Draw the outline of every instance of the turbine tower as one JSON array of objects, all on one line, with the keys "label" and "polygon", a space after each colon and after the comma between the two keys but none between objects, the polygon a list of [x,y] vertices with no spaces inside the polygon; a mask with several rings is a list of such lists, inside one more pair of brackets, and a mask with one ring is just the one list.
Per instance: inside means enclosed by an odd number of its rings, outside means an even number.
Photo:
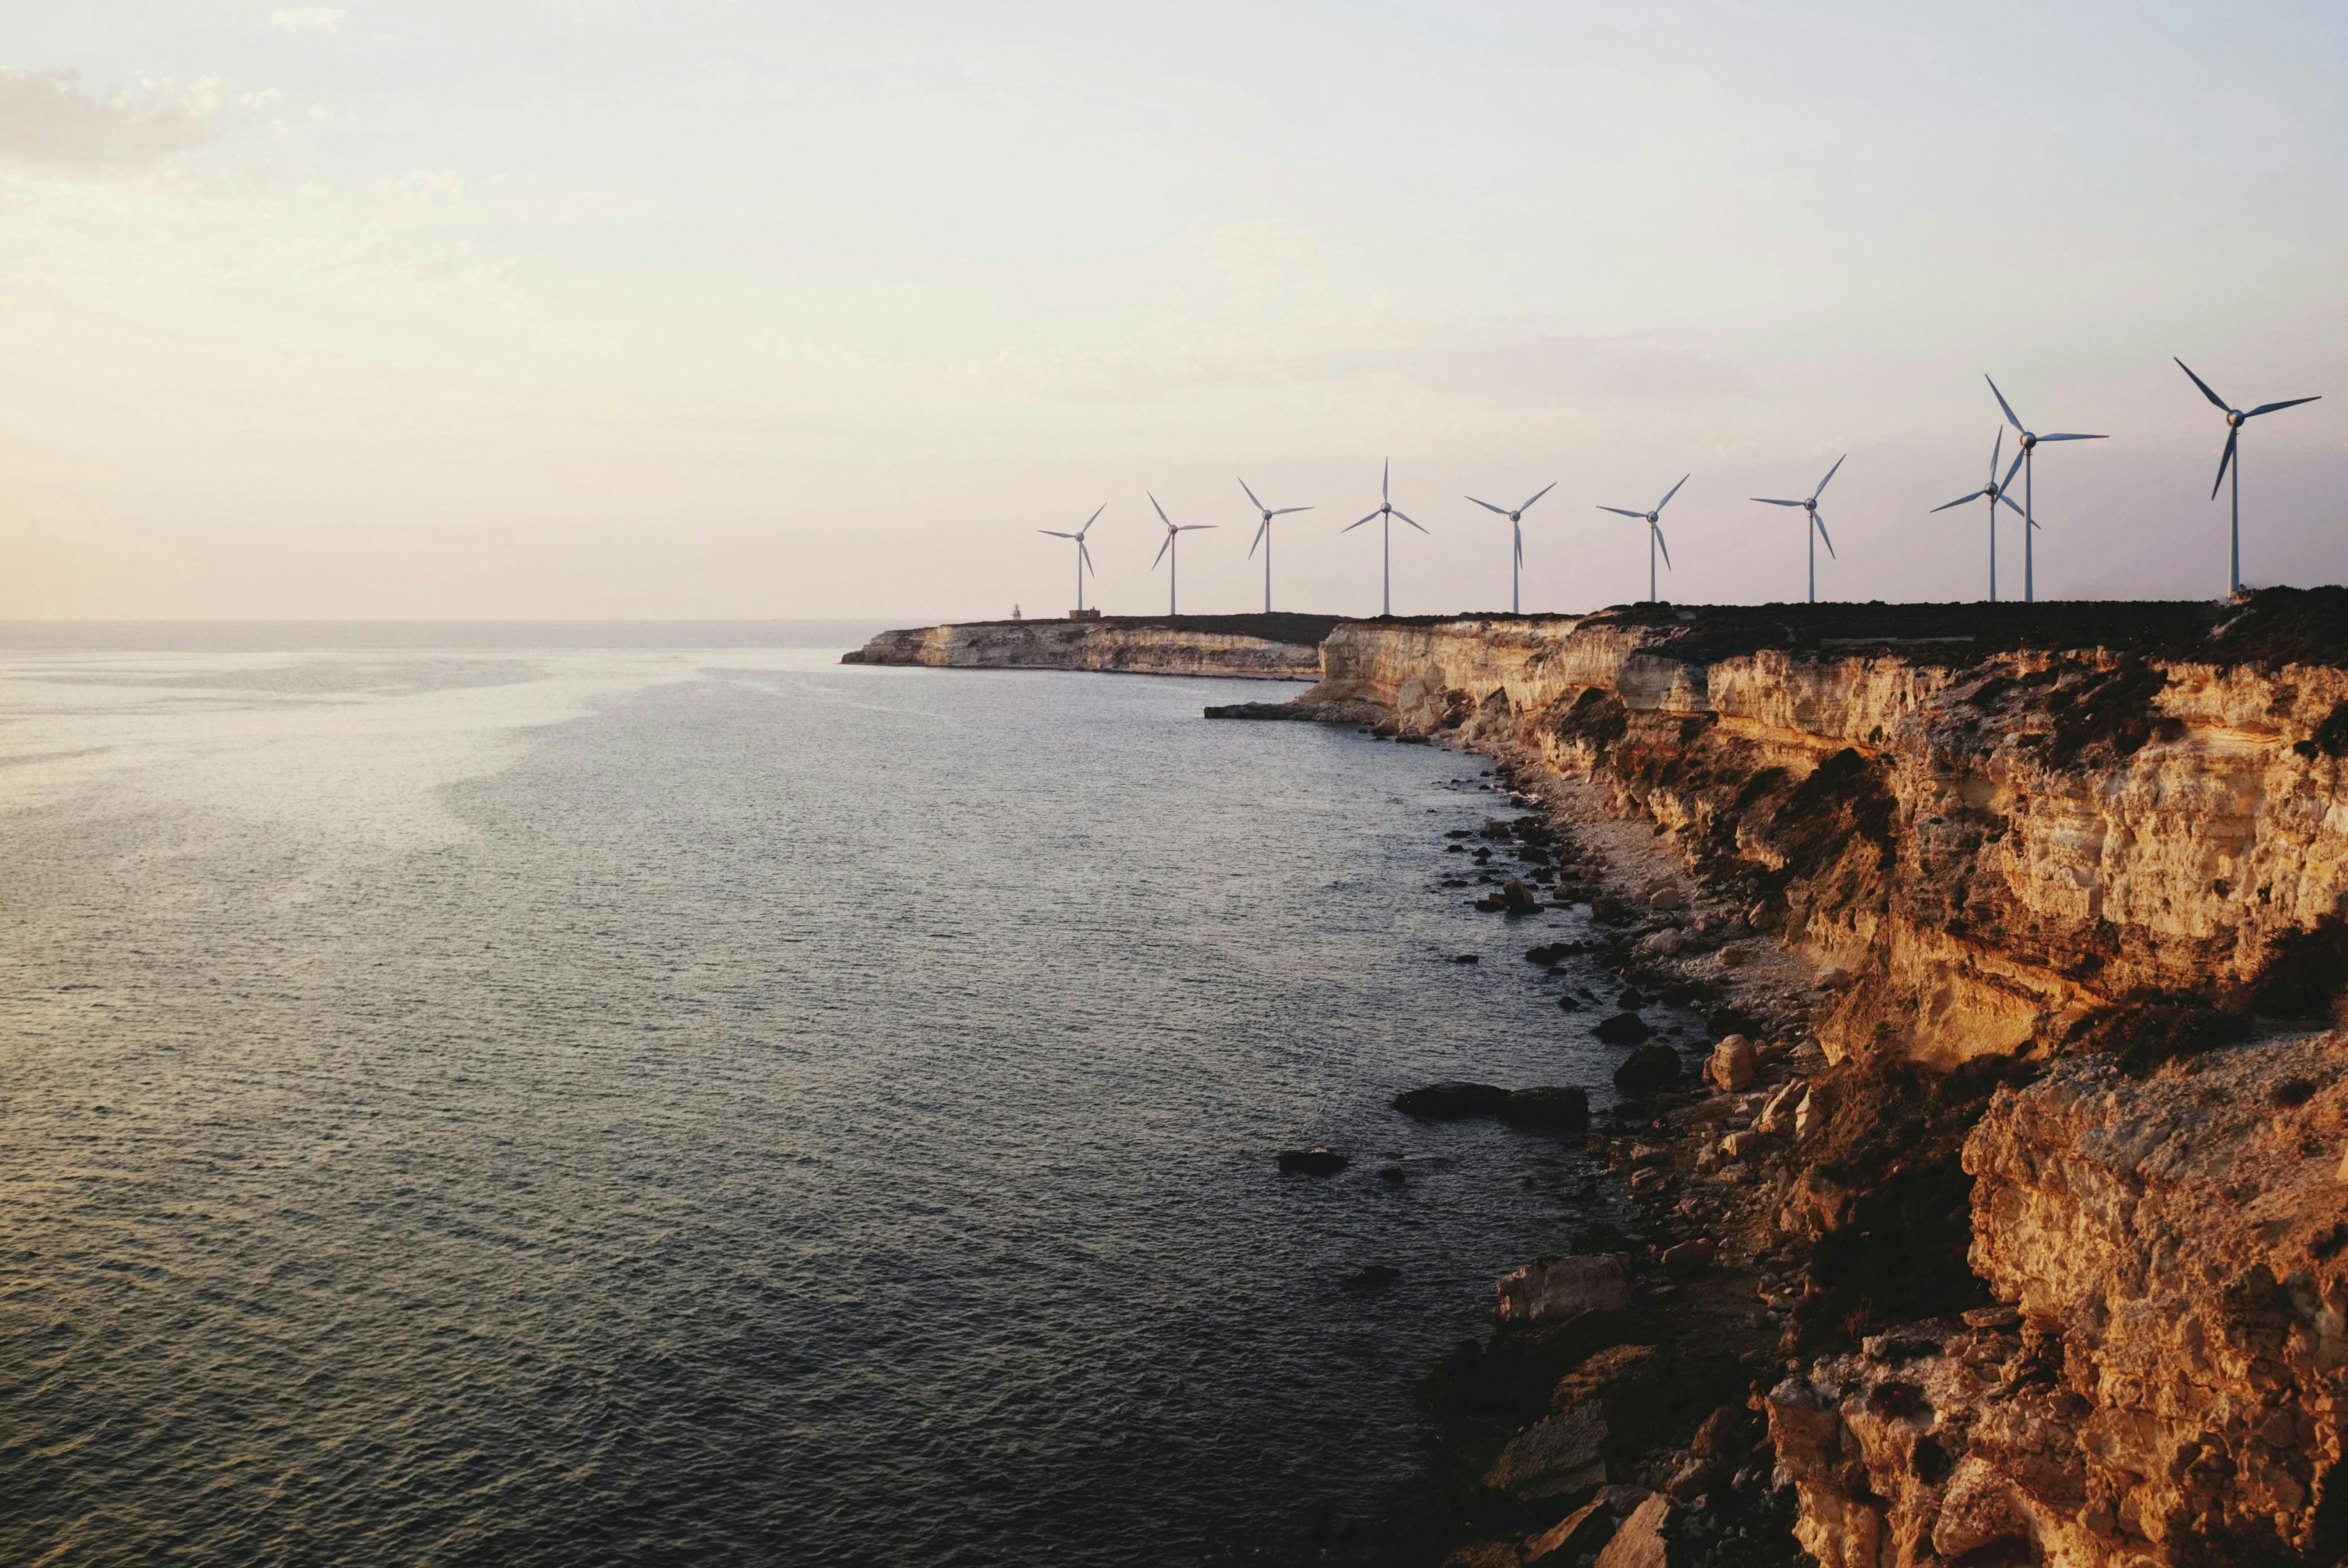
[{"label": "turbine tower", "polygon": [[1668,548],[1660,529],[1659,522],[1660,513],[1691,476],[1684,476],[1683,479],[1673,487],[1651,511],[1639,511],[1601,506],[1598,509],[1645,521],[1650,533],[1650,602],[1657,602],[1656,551],[1660,548],[1663,564],[1670,567]]},{"label": "turbine tower", "polygon": [[2025,491],[2024,511],[2025,526],[2025,603],[2034,602],[2034,550],[2033,533],[2037,528],[2033,508],[2035,446],[2043,442],[2108,438],[2101,435],[2059,434],[2038,435],[2031,432],[2019,419],[1990,377],[1984,376],[2010,424],[2020,433]]},{"label": "turbine tower", "polygon": [[2211,403],[2225,414],[2230,432],[2211,495],[2213,500],[2219,486],[2225,483],[2230,466],[2233,476],[2230,539],[2230,596],[2240,589],[2239,530],[2240,516],[2238,439],[2240,428],[2249,418],[2321,399],[2319,395],[2262,405],[2246,412],[2233,409],[2178,358],[2176,362]]},{"label": "turbine tower", "polygon": [[1521,514],[1555,487],[1553,482],[1513,510],[1503,508],[1472,497],[1465,497],[1488,510],[1505,517],[1511,522],[1513,545],[1511,582],[1511,614],[1521,613],[1519,599],[1519,579],[1523,558],[1520,523]]},{"label": "turbine tower", "polygon": [[1080,529],[1073,533],[1058,530],[1038,529],[1039,534],[1073,540],[1076,543],[1076,608],[1080,612],[1084,608],[1084,586],[1086,574],[1093,569],[1085,538],[1090,528],[1105,509],[1105,503]]},{"label": "turbine tower", "polygon": [[2019,516],[2024,515],[2022,507],[2013,503],[2008,493],[2012,479],[2024,464],[2024,454],[2019,451],[2012,466],[2008,467],[2003,481],[1999,479],[1997,466],[2002,454],[2003,425],[1996,433],[1987,482],[1984,487],[1931,510],[1936,513],[1984,497],[1989,501],[1989,602],[1997,603],[1996,540],[1997,507],[2002,503]]},{"label": "turbine tower", "polygon": [[1815,572],[1815,552],[1817,541],[1822,538],[1826,541],[1831,558],[1835,557],[1835,551],[1818,509],[1818,498],[1838,469],[1842,461],[1847,460],[1847,455],[1834,465],[1808,498],[1800,500],[1754,497],[1757,503],[1800,507],[1806,511],[1807,522],[1805,531],[1808,542],[1808,602],[1817,603]]},{"label": "turbine tower", "polygon": [[1153,559],[1152,570],[1160,560],[1168,560],[1169,574],[1169,618],[1177,614],[1176,580],[1178,561],[1169,559],[1172,553],[1179,532],[1213,528],[1217,525],[1173,525],[1155,499],[1153,492],[1148,496],[1167,530],[1167,537],[1157,558]]},{"label": "turbine tower", "polygon": [[1345,528],[1341,532],[1350,531],[1373,520],[1385,519],[1381,529],[1385,538],[1382,545],[1382,615],[1391,616],[1391,587],[1390,551],[1391,520],[1396,517],[1425,535],[1427,531],[1406,515],[1393,507],[1390,502],[1390,458],[1382,473],[1382,500],[1380,507],[1355,523]]},{"label": "turbine tower", "polygon": [[1262,520],[1258,532],[1251,545],[1250,557],[1253,555],[1257,544],[1262,544],[1264,550],[1264,613],[1272,612],[1271,579],[1271,530],[1272,519],[1279,516],[1313,509],[1309,507],[1297,507],[1275,509],[1266,508],[1241,477],[1241,487],[1260,513]]}]

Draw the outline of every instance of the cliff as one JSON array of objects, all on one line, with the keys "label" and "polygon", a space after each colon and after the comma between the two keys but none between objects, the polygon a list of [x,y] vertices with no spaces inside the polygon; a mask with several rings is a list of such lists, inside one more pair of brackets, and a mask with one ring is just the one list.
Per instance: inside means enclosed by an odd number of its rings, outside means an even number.
[{"label": "cliff", "polygon": [[[1615,1460],[1610,1478],[1660,1491],[1635,1547],[1653,1562],[1763,1562],[1781,1494],[1802,1550],[1826,1564],[2181,1564],[2348,1561],[2348,1471],[2340,1468],[2348,1388],[2348,1045],[2328,1030],[2348,977],[2348,592],[2271,590],[2226,605],[1634,607],[1572,620],[1340,624],[1323,643],[1323,681],[1292,702],[1210,710],[1225,717],[1313,719],[1484,751],[1581,840],[1558,855],[1593,897],[1602,962],[1760,1040],[1699,1094],[1659,1092],[1593,1143],[1627,1176],[1644,1228],[1640,1299],[1710,1316],[1648,1337],[1742,1355],[1775,1465],[1707,1457],[1743,1429],[1725,1408],[1670,1452]],[[1542,1515],[1478,1507],[1523,1532],[1464,1549],[1459,1563],[1549,1561]],[[1777,962],[1806,965],[1816,985],[1779,971],[1780,1006],[1755,999],[1755,979]],[[1651,876],[1658,856],[1696,879],[1692,895]],[[1694,1246],[1705,1276],[1663,1266]]]},{"label": "cliff", "polygon": [[966,669],[1040,669],[1258,679],[1315,680],[1321,672],[1317,645],[1336,622],[1335,618],[1292,614],[1210,617],[1112,618],[1086,620],[1022,620],[971,623],[884,632],[842,658],[842,662]]}]

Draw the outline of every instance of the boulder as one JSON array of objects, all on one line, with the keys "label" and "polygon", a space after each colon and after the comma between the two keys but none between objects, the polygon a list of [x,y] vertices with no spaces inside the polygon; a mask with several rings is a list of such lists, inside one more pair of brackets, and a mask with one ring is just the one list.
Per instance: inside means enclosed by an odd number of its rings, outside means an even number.
[{"label": "boulder", "polygon": [[1815,1091],[1805,1092],[1794,1109],[1793,1126],[1797,1138],[1807,1138],[1811,1132],[1823,1127],[1828,1115],[1828,1109],[1823,1093]]},{"label": "boulder", "polygon": [[1504,882],[1501,888],[1501,896],[1506,912],[1512,915],[1528,915],[1537,912],[1541,907],[1540,900],[1520,879],[1510,877]]},{"label": "boulder", "polygon": [[[1569,993],[1559,996],[1558,1003],[1564,1011],[1579,1011],[1582,1005],[1581,1000]],[[2343,1172],[2348,1173],[2348,1159],[2343,1159]],[[2348,1174],[2343,1173],[2343,1181],[2348,1181]]]},{"label": "boulder", "polygon": [[1653,1031],[1635,1012],[1622,1011],[1606,1018],[1592,1028],[1593,1036],[1601,1042],[1612,1044],[1635,1044],[1650,1038]]},{"label": "boulder", "polygon": [[1394,1109],[1420,1120],[1448,1120],[1498,1113],[1509,1098],[1509,1091],[1495,1085],[1464,1081],[1447,1081],[1396,1095],[1390,1102]]},{"label": "boulder", "polygon": [[1647,904],[1650,908],[1661,912],[1670,912],[1684,909],[1686,906],[1687,901],[1684,896],[1676,886],[1667,885],[1658,888],[1648,896]]},{"label": "boulder", "polygon": [[1676,1082],[1681,1074],[1682,1066],[1677,1051],[1669,1046],[1658,1043],[1639,1046],[1615,1071],[1612,1081],[1627,1094],[1645,1094]]},{"label": "boulder", "polygon": [[1442,1560],[1442,1568],[1519,1568],[1524,1561],[1517,1543],[1508,1541],[1492,1540],[1468,1543],[1453,1550]]},{"label": "boulder", "polygon": [[1712,1266],[1717,1255],[1716,1243],[1708,1238],[1696,1238],[1669,1247],[1662,1253],[1660,1260],[1666,1271],[1674,1276],[1683,1276],[1699,1273]]},{"label": "boulder", "polygon": [[1616,1530],[1615,1517],[1607,1502],[1602,1498],[1583,1505],[1555,1525],[1525,1542],[1521,1561],[1527,1564],[1550,1564],[1559,1568],[1601,1550]]},{"label": "boulder", "polygon": [[1618,1005],[1625,1010],[1637,1011],[1643,1008],[1650,999],[1634,988],[1626,988],[1620,995]]},{"label": "boulder", "polygon": [[1277,1166],[1282,1173],[1319,1175],[1334,1174],[1344,1169],[1349,1163],[1347,1157],[1324,1148],[1282,1150],[1276,1156]]},{"label": "boulder", "polygon": [[1604,1446],[1608,1429],[1597,1401],[1586,1401],[1565,1411],[1547,1417],[1511,1439],[1483,1479],[1485,1484],[1524,1503],[1567,1497],[1592,1490],[1605,1482]]},{"label": "boulder", "polygon": [[1586,1125],[1589,1118],[1588,1092],[1579,1086],[1542,1086],[1514,1091],[1507,1094],[1497,1112],[1501,1121],[1514,1125],[1541,1128],[1577,1128]]},{"label": "boulder", "polygon": [[1631,1293],[1625,1255],[1620,1254],[1570,1255],[1529,1264],[1496,1280],[1497,1316],[1503,1324],[1528,1325],[1568,1319],[1586,1312],[1623,1310],[1630,1305]]},{"label": "boulder", "polygon": [[1755,1083],[1756,1068],[1755,1047],[1748,1038],[1741,1034],[1730,1034],[1715,1047],[1706,1069],[1715,1086],[1726,1092],[1741,1092]]},{"label": "boulder", "polygon": [[1666,1568],[1669,1561],[1665,1532],[1671,1519],[1672,1504],[1669,1499],[1658,1492],[1641,1503],[1624,1522],[1596,1559],[1596,1568]]}]

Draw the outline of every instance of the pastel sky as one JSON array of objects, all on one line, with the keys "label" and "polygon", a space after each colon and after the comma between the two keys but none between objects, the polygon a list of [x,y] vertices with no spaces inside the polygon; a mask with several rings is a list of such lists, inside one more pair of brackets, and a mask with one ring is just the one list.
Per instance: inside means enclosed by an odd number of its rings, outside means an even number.
[{"label": "pastel sky", "polygon": [[[1507,524],[1468,505],[1558,487],[1527,516],[1527,608],[1580,610],[1644,595],[1642,528],[1597,507],[1644,507],[1692,472],[1664,518],[1682,602],[1799,597],[1801,519],[1746,497],[1802,495],[1847,451],[1824,507],[1840,559],[1819,561],[1827,598],[1971,599],[1987,586],[1982,512],[1927,512],[1982,482],[1997,419],[1986,372],[2036,426],[2114,436],[2045,450],[2036,476],[2042,596],[2213,597],[2225,587],[2225,503],[2209,498],[2225,425],[2172,364],[2178,354],[2239,405],[2324,393],[2247,431],[2244,575],[2253,582],[2348,579],[2348,7],[2333,4],[1310,4],[747,5],[717,0],[11,0],[0,37],[0,617],[973,617],[1068,608],[1067,548],[1033,530],[1074,528],[1098,505],[1097,600],[1114,612],[1165,608],[1149,489],[1181,523],[1185,610],[1258,607],[1242,475],[1272,505],[1317,507],[1279,525],[1276,604],[1357,614],[1377,609],[1377,528],[1336,532],[1375,504],[1380,462],[1429,538],[1397,530],[1395,608],[1407,613],[1506,607]],[[2000,548],[2018,594],[2019,528]]]}]

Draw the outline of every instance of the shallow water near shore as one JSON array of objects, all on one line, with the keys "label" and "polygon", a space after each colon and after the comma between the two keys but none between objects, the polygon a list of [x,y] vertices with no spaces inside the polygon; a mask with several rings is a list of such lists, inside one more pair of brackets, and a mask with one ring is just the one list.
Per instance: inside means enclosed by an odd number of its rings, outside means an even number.
[{"label": "shallow water near shore", "polygon": [[[1513,923],[1468,911],[1441,835],[1509,813],[1468,758],[1304,725],[1204,723],[1202,704],[1287,695],[1270,682],[839,668],[834,648],[19,649],[0,665],[0,1558],[45,1563],[1185,1563],[1283,1555],[1334,1516],[1368,1515],[1420,1465],[1410,1389],[1426,1359],[1484,1323],[1493,1275],[1565,1240],[1594,1168],[1571,1143],[1486,1124],[1418,1127],[1384,1108],[1394,1091],[1445,1077],[1600,1086],[1614,1061],[1521,952],[1583,929],[1578,913]],[[1354,1156],[1334,1179],[1279,1175],[1273,1152],[1316,1142]],[[1383,1290],[1344,1288],[1368,1264],[1401,1271]]]}]

